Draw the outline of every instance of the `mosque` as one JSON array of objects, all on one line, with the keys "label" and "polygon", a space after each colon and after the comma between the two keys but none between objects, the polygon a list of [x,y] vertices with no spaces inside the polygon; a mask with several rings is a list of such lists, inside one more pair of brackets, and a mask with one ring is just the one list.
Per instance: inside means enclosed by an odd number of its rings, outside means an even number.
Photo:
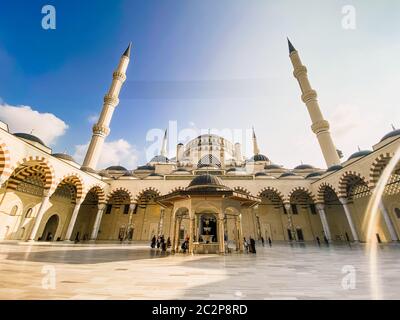
[{"label": "mosque", "polygon": [[[336,148],[329,130],[329,123],[324,118],[318,103],[316,91],[312,88],[298,52],[288,40],[290,59],[294,70],[293,74],[300,86],[302,100],[311,118],[311,129],[315,134],[326,163],[325,169],[302,164],[292,169],[274,163],[259,150],[256,135],[253,131],[253,155],[249,160],[242,156],[241,145],[212,134],[201,135],[184,145],[177,144],[175,158],[167,158],[166,135],[160,154],[144,165],[131,170],[118,165],[105,168],[96,168],[104,141],[109,133],[112,116],[119,102],[119,93],[126,79],[126,71],[130,61],[131,45],[124,52],[114,73],[110,88],[104,99],[103,109],[97,123],[93,127],[93,135],[82,166],[67,154],[55,153],[37,137],[26,133],[11,133],[6,123],[0,122],[0,240],[19,241],[63,241],[67,242],[148,241],[155,235],[163,235],[171,240],[171,252],[178,251],[183,239],[189,238],[189,253],[222,253],[243,250],[243,237],[276,241],[297,242],[324,240],[332,242],[366,242],[366,230],[363,221],[369,199],[383,171],[400,145],[400,130],[393,130],[385,135],[369,150],[359,150],[344,161]],[[391,174],[379,207],[380,217],[376,237],[379,242],[399,241],[400,232],[400,165]]]}]

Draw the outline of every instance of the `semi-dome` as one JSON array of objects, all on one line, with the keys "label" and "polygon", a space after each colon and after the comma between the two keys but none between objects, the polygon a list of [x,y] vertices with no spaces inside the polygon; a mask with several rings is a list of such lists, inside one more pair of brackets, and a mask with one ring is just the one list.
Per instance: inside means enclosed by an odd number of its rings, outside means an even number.
[{"label": "semi-dome", "polygon": [[170,160],[166,157],[162,155],[158,155],[154,157],[153,157],[151,161],[150,162],[164,163],[168,163],[169,161]]},{"label": "semi-dome", "polygon": [[257,172],[255,175],[255,177],[265,176],[269,176],[264,172]]},{"label": "semi-dome", "polygon": [[282,169],[282,167],[276,164],[269,164],[271,165],[267,165],[263,168],[266,170],[281,169]]},{"label": "semi-dome", "polygon": [[19,138],[27,140],[41,144],[41,145],[46,146],[44,142],[39,138],[31,134],[23,133],[14,133],[14,137],[15,136]]},{"label": "semi-dome", "polygon": [[330,167],[329,167],[326,172],[331,172],[339,170],[343,168],[343,166],[339,165],[334,165]]},{"label": "semi-dome", "polygon": [[354,159],[365,156],[373,152],[369,150],[361,150],[359,151],[358,151],[352,154],[348,159],[349,160]]},{"label": "semi-dome", "polygon": [[56,153],[54,154],[53,155],[53,156],[59,159],[60,159],[68,161],[75,162],[75,161],[72,156],[69,155],[64,153]]},{"label": "semi-dome", "polygon": [[261,154],[257,154],[255,155],[251,158],[250,159],[249,161],[254,162],[269,161],[269,159],[264,155]]},{"label": "semi-dome", "polygon": [[291,176],[295,176],[297,175],[291,172],[285,172],[287,173],[283,173],[282,176],[281,174],[279,178],[290,177]]},{"label": "semi-dome", "polygon": [[400,129],[396,129],[386,134],[381,140],[381,142],[387,139],[394,137],[399,137],[400,135]]},{"label": "semi-dome", "polygon": [[150,171],[155,169],[155,167],[153,166],[147,165],[143,165],[145,166],[140,166],[136,169],[139,170],[145,170]]},{"label": "semi-dome", "polygon": [[308,164],[302,164],[297,166],[293,169],[296,170],[301,170],[314,169],[314,167]]},{"label": "semi-dome", "polygon": [[203,188],[223,189],[227,189],[227,187],[223,185],[222,180],[218,177],[214,175],[208,174],[204,174],[196,177],[192,180],[187,188],[187,190],[189,190]]},{"label": "semi-dome", "polygon": [[307,179],[320,176],[323,174],[320,172],[313,172],[309,174],[305,177]]},{"label": "semi-dome", "polygon": [[111,166],[105,169],[105,170],[110,171],[128,171],[125,167],[121,166],[117,165],[119,166]]}]

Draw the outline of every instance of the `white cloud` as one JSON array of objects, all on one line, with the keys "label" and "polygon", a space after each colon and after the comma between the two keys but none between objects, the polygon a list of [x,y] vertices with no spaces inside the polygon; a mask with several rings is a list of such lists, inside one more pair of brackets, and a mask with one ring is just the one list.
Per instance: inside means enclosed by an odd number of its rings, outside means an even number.
[{"label": "white cloud", "polygon": [[[99,169],[103,169],[109,166],[116,165],[121,165],[126,167],[129,169],[135,168],[137,164],[138,155],[137,154],[137,150],[124,139],[120,139],[115,141],[105,142],[103,148],[97,167]],[[88,143],[84,145],[79,145],[75,146],[75,153],[73,156],[78,163],[82,163],[89,145]]]},{"label": "white cloud", "polygon": [[9,127],[11,132],[16,132],[31,133],[41,139],[45,144],[54,145],[57,138],[65,134],[66,130],[68,129],[68,125],[62,120],[51,113],[41,113],[33,109],[29,106],[14,106],[3,103],[0,99],[0,119],[6,123]]},{"label": "white cloud", "polygon": [[87,119],[89,123],[94,124],[98,121],[98,116],[97,114],[95,115],[90,115]]}]

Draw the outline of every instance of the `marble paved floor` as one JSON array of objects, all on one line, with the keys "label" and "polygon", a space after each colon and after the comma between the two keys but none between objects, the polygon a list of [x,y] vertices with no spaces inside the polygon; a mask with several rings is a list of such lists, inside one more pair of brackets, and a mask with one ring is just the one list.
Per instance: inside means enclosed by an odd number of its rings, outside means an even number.
[{"label": "marble paved floor", "polygon": [[400,245],[382,245],[378,249],[376,270],[371,270],[369,257],[366,253],[364,245],[319,247],[312,244],[300,245],[274,244],[272,248],[258,246],[257,254],[233,254],[224,256],[212,255],[163,255],[140,243],[128,245],[111,244],[75,245],[56,244],[42,245],[23,243],[10,243],[2,242],[0,246],[0,299],[214,299],[371,299],[375,298],[392,299],[400,299]]}]

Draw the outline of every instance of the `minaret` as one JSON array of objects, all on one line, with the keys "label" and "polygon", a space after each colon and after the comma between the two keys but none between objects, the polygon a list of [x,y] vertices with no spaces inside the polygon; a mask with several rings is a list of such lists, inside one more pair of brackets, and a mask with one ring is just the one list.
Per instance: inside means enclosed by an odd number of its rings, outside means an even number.
[{"label": "minaret", "polygon": [[311,129],[316,135],[328,168],[334,165],[340,164],[339,155],[331,137],[329,129],[330,127],[328,122],[323,117],[317,99],[317,95],[316,91],[312,89],[308,79],[306,67],[302,63],[298,53],[288,38],[289,54],[294,70],[294,77],[298,80],[302,93],[302,100],[306,105],[312,121]]},{"label": "minaret", "polygon": [[107,94],[105,95],[104,100],[103,108],[97,123],[93,127],[93,135],[81,169],[87,171],[95,171],[101,153],[105,138],[109,135],[110,131],[109,125],[115,108],[119,103],[119,96],[121,88],[126,79],[126,71],[129,64],[132,43],[127,48],[121,58],[118,66],[116,70],[113,74],[113,80]]},{"label": "minaret", "polygon": [[167,157],[167,130],[166,128],[162,144],[162,146],[160,154],[162,156]]},{"label": "minaret", "polygon": [[256,136],[255,132],[254,127],[252,127],[253,135],[253,151],[254,155],[256,155],[260,154],[260,151],[258,145]]}]

